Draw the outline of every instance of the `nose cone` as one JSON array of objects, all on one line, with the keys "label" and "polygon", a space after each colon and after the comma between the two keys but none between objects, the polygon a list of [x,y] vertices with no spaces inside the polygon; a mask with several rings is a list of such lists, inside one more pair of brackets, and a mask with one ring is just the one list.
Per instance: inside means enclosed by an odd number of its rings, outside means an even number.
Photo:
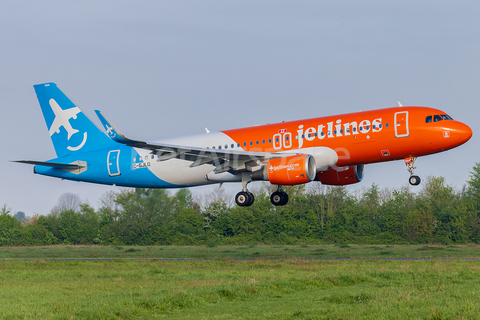
[{"label": "nose cone", "polygon": [[463,123],[459,122],[459,127],[457,130],[458,139],[464,142],[461,143],[465,143],[466,142],[472,137],[473,133],[472,129],[467,125]]},{"label": "nose cone", "polygon": [[473,133],[472,129],[467,125],[461,122],[455,121],[449,129],[450,129],[451,133],[451,137],[455,143],[456,145],[460,145],[466,142],[472,137]]}]

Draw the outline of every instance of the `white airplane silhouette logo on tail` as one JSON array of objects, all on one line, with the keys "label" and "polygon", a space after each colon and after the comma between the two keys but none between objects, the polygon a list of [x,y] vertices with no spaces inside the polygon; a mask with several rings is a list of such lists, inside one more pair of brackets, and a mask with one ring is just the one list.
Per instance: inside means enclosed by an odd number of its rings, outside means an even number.
[{"label": "white airplane silhouette logo on tail", "polygon": [[76,119],[78,114],[82,111],[77,107],[71,108],[66,110],[62,110],[58,103],[53,99],[49,99],[49,103],[55,115],[55,118],[49,130],[50,137],[55,133],[60,133],[60,127],[64,127],[68,134],[68,141],[72,135],[78,132],[80,130],[73,129],[69,121],[71,118]]}]

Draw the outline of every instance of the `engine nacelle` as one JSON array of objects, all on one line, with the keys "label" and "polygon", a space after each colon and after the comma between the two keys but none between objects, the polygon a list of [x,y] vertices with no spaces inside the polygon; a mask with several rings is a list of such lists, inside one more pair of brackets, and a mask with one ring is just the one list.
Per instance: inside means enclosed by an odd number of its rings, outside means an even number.
[{"label": "engine nacelle", "polygon": [[364,165],[358,165],[354,166],[349,166],[336,168],[332,168],[325,171],[319,172],[315,180],[320,182],[325,185],[347,185],[357,183],[362,181],[364,173]]},{"label": "engine nacelle", "polygon": [[309,182],[315,179],[316,169],[316,163],[314,157],[308,154],[302,154],[293,156],[269,160],[265,166],[263,172],[263,178],[273,184],[284,185],[295,185]]}]

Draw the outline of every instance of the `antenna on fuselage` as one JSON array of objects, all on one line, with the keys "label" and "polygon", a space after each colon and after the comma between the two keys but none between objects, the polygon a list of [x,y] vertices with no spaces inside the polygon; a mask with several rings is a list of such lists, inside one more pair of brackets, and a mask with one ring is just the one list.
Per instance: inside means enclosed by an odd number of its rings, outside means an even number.
[{"label": "antenna on fuselage", "polygon": [[206,132],[207,134],[211,132],[210,131],[209,129],[205,127]]},{"label": "antenna on fuselage", "polygon": [[404,107],[403,106],[400,102],[401,101],[396,101],[398,102],[398,106],[400,107]]}]

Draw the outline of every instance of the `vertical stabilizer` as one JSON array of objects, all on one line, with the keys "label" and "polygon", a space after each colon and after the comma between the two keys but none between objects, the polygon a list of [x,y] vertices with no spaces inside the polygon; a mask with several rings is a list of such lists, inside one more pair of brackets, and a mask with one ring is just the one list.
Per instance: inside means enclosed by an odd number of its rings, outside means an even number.
[{"label": "vertical stabilizer", "polygon": [[43,84],[33,85],[43,113],[48,130],[58,157],[65,156],[77,152],[84,152],[107,147],[116,144],[103,133],[54,83],[47,83]]}]

